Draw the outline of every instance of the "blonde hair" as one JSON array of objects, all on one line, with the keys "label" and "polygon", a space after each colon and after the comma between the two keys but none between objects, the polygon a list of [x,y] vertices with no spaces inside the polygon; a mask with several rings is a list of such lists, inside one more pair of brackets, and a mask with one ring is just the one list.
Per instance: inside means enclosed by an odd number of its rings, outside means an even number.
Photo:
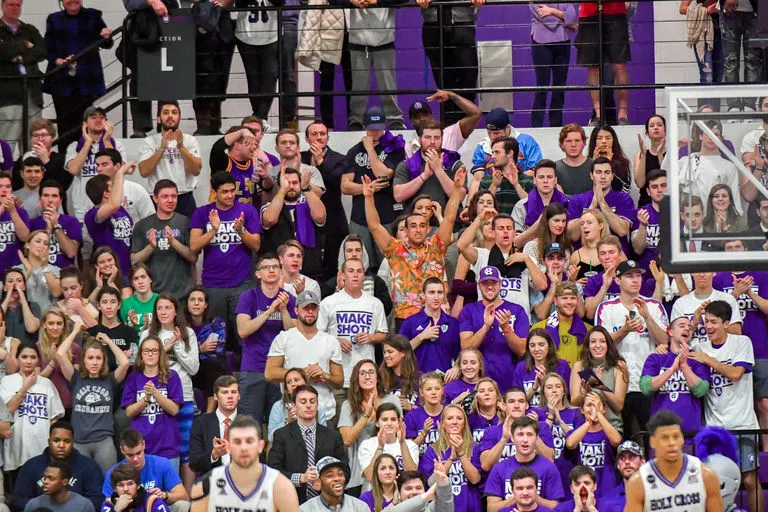
[{"label": "blonde hair", "polygon": [[[63,311],[56,306],[49,306],[44,312],[40,319],[41,327],[39,330],[39,341],[41,354],[47,361],[55,361],[56,348],[54,342],[49,337],[45,326],[48,316],[59,316],[63,321],[63,328],[61,336],[57,343],[61,343],[64,339],[68,337],[70,333],[68,321],[67,317]],[[68,359],[72,361],[71,349],[67,355]]]},{"label": "blonde hair", "polygon": [[[607,236],[611,234],[606,216],[599,210],[595,209],[589,209],[582,212],[580,218],[586,214],[590,214],[594,216],[597,221],[602,227],[600,232],[600,236],[598,237],[598,241]],[[582,233],[580,236],[582,245],[587,245]]]},{"label": "blonde hair", "polygon": [[541,397],[542,403],[546,400],[545,393],[545,387],[548,380],[553,379],[558,380],[563,388],[563,396],[561,400],[562,407],[569,408],[570,406],[570,402],[567,395],[568,389],[567,385],[565,381],[564,377],[557,373],[551,372],[553,373],[547,373],[543,378],[541,382]]},{"label": "blonde hair", "polygon": [[[483,377],[476,383],[475,387],[476,391],[482,383],[490,383],[493,387],[496,394],[496,406],[495,404],[496,415],[499,420],[503,420],[505,417],[505,411],[503,408],[499,408],[498,403],[505,402],[503,398],[496,382],[491,377]],[[480,414],[480,410],[477,401],[477,395],[476,393],[474,399],[472,400],[471,409],[474,413]]]},{"label": "blonde hair", "polygon": [[[419,380],[419,390],[420,392],[427,382],[432,381],[437,381],[440,385],[442,394],[444,391],[444,384],[442,375],[438,373],[433,371],[434,372],[429,372],[422,375]],[[424,406],[424,399],[420,398],[421,405]]]},{"label": "blonde hair", "polygon": [[449,410],[455,410],[460,411],[464,422],[464,426],[461,435],[462,439],[461,450],[468,456],[472,454],[472,435],[469,428],[468,419],[466,413],[462,407],[456,404],[450,404],[445,406],[442,412],[438,437],[437,441],[433,445],[436,454],[439,458],[443,452],[451,448],[451,446],[448,440],[448,436],[445,432],[444,421],[446,415]]},{"label": "blonde hair", "polygon": [[[459,354],[456,364],[461,374],[461,368],[460,363],[462,358],[465,353],[473,353],[478,358],[479,364],[478,377],[481,378],[485,376],[485,365],[483,356],[481,352],[476,348],[464,348]],[[462,376],[463,379],[463,373]]]}]

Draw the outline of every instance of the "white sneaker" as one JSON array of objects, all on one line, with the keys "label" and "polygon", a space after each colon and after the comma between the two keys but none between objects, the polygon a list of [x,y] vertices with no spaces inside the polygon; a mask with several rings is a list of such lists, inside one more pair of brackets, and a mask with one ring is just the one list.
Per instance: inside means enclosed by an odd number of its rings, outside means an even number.
[{"label": "white sneaker", "polygon": [[278,130],[270,125],[266,120],[262,120],[263,127],[263,131],[265,134],[270,133],[277,133]]},{"label": "white sneaker", "polygon": [[[729,123],[734,123],[741,122],[741,119],[728,119],[724,122]],[[729,113],[734,112],[741,112],[742,110],[740,109],[735,107],[731,107],[728,111]]]}]

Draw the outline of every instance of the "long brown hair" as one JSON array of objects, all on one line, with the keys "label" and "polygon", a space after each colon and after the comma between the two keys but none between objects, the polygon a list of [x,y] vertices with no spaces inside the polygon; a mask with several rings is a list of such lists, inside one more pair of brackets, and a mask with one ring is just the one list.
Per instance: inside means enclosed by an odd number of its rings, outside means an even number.
[{"label": "long brown hair", "polygon": [[[404,336],[397,334],[387,336],[382,345],[388,345],[403,354],[403,358],[400,364],[400,373],[401,395],[404,398],[409,398],[419,391],[419,376],[418,365],[412,348],[409,340]],[[387,367],[386,363],[382,362],[380,370],[385,392],[392,392],[396,389],[398,381],[393,369]]]},{"label": "long brown hair", "polygon": [[169,292],[161,292],[158,296],[153,307],[153,316],[148,331],[148,335],[157,337],[162,327],[158,318],[157,311],[158,304],[162,299],[170,302],[174,305],[175,313],[174,326],[179,328],[186,352],[190,350],[189,330],[187,322],[187,318],[177,298]]},{"label": "long brown hair", "polygon": [[525,351],[524,358],[526,370],[530,372],[534,367],[535,365],[534,359],[530,351],[529,343],[534,336],[542,338],[547,341],[548,351],[545,362],[546,368],[546,373],[555,373],[559,360],[556,347],[551,336],[547,330],[542,328],[537,328],[530,331],[526,339]]},{"label": "long brown hair", "polygon": [[562,204],[553,202],[548,205],[541,214],[539,222],[539,227],[537,239],[539,259],[543,262],[545,249],[553,242],[560,244],[561,248],[568,253],[572,252],[572,246],[569,238],[567,235],[567,228],[559,236],[553,236],[549,226],[549,222],[554,216],[567,214],[567,210]]},{"label": "long brown hair", "polygon": [[[372,475],[372,492],[374,499],[374,512],[381,512],[383,509],[384,491],[378,477],[378,469],[383,460],[389,458],[393,462],[398,473],[399,473],[398,464],[396,458],[392,455],[387,453],[383,453],[375,459]],[[395,498],[398,495],[397,478],[395,478],[394,488]]]},{"label": "long brown hair", "polygon": [[364,395],[359,383],[359,372],[364,364],[369,364],[374,368],[376,379],[376,393],[380,399],[384,394],[384,388],[379,370],[374,361],[367,359],[362,359],[353,368],[350,377],[350,383],[347,396],[354,420],[357,421],[363,414],[362,404],[364,399],[363,396]]},{"label": "long brown hair", "polygon": [[[62,310],[56,306],[49,306],[44,312],[40,319],[39,340],[41,355],[49,361],[55,361],[56,348],[53,341],[49,337],[44,324],[49,316],[59,316],[63,321],[63,327],[61,336],[57,343],[59,344],[70,335],[70,331],[68,323],[68,318]],[[72,361],[71,349],[66,356]]]},{"label": "long brown hair", "polygon": [[95,338],[90,337],[84,342],[79,370],[80,376],[84,379],[91,378],[85,364],[85,358],[86,352],[90,349],[98,350],[102,353],[103,359],[101,368],[99,371],[97,378],[102,379],[109,374],[107,354],[106,347],[99,341]]},{"label": "long brown hair", "polygon": [[147,342],[153,341],[157,343],[159,348],[158,371],[158,381],[162,384],[168,384],[172,370],[171,371],[166,352],[163,348],[163,343],[156,335],[149,335],[139,344],[138,353],[134,365],[135,370],[143,373],[145,369],[145,365],[143,361],[142,351],[144,346]]},{"label": "long brown hair", "polygon": [[[91,260],[90,270],[86,285],[86,290],[82,293],[85,297],[89,296],[92,291],[98,287],[99,283],[96,282],[97,262],[100,257],[105,254],[109,254],[114,258],[115,271],[113,280],[117,288],[121,290],[124,286],[125,280],[120,268],[120,263],[117,255],[114,250],[106,246],[100,246],[94,250]],[[106,287],[106,279],[104,284]]]},{"label": "long brown hair", "polygon": [[599,363],[593,358],[589,349],[589,340],[592,333],[597,332],[602,334],[605,338],[607,347],[606,354],[606,368],[618,367],[620,371],[626,374],[625,378],[628,378],[626,363],[624,359],[619,353],[610,333],[603,326],[594,326],[586,334],[582,345],[580,361],[581,361],[582,370],[596,367]]}]

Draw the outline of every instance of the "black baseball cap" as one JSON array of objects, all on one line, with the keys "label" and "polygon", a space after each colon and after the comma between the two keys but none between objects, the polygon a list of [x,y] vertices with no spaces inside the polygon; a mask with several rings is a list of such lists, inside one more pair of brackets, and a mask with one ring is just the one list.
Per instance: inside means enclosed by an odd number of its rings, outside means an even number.
[{"label": "black baseball cap", "polygon": [[629,273],[636,272],[641,273],[645,273],[645,270],[638,266],[636,262],[632,260],[627,260],[620,263],[619,264],[616,269],[616,277],[620,277]]},{"label": "black baseball cap", "polygon": [[382,108],[377,106],[371,106],[366,109],[364,116],[364,120],[363,124],[365,129],[370,130],[386,130],[387,126],[385,116]]}]

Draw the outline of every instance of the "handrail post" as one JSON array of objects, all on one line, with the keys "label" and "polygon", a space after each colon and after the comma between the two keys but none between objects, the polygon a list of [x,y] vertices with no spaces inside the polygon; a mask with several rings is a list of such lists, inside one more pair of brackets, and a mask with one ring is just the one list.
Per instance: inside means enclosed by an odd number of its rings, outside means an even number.
[{"label": "handrail post", "polygon": [[30,99],[29,92],[28,74],[23,74],[23,90],[22,113],[22,129],[21,144],[22,154],[27,152],[29,143],[28,139],[29,121],[28,117],[29,115],[29,103]]},{"label": "handrail post", "polygon": [[[598,81],[599,101],[598,103],[600,111],[600,116],[595,115],[602,120],[606,119],[604,99],[603,74],[604,57],[603,52],[603,5],[602,0],[597,0],[598,11]],[[614,92],[611,88],[611,94]]]},{"label": "handrail post", "polygon": [[129,37],[127,33],[126,26],[127,16],[123,21],[123,29],[122,34],[123,40],[122,49],[121,74],[122,74],[121,87],[122,96],[121,101],[121,107],[123,123],[122,124],[122,130],[123,138],[128,138],[128,98],[127,70],[127,37]]},{"label": "handrail post", "polygon": [[283,41],[284,37],[283,30],[283,25],[282,12],[285,5],[277,6],[277,45],[278,67],[277,73],[278,83],[278,90],[277,94],[278,104],[278,128],[282,128],[284,125],[284,121],[282,117],[284,97],[283,68]]},{"label": "handrail post", "polygon": [[[440,82],[436,84],[438,89],[445,89],[444,61],[444,24],[443,20],[444,12],[442,3],[437,3],[438,15],[439,39],[439,66],[438,75]],[[445,116],[445,111],[446,109],[445,102],[440,102],[440,121],[442,122]]]}]

